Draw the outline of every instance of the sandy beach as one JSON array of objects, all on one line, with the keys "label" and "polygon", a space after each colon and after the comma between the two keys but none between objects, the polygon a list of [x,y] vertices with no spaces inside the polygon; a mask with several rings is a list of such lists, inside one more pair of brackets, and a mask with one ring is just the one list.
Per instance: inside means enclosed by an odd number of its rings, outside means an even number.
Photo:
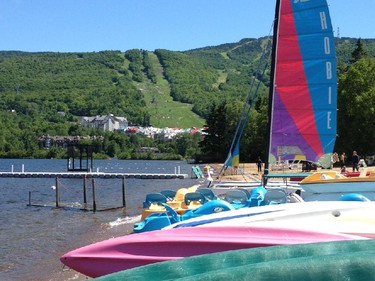
[{"label": "sandy beach", "polygon": [[207,165],[211,167],[212,177],[215,180],[220,179],[218,180],[239,181],[252,181],[256,180],[257,181],[261,180],[262,173],[258,173],[256,163],[241,163],[237,170],[233,169],[232,167],[228,167],[225,172],[221,175],[220,174],[221,169],[222,171],[223,164],[221,163],[215,163]]},{"label": "sandy beach", "polygon": [[[207,165],[211,167],[212,175],[213,180],[234,181],[260,181],[263,173],[263,166],[262,168],[262,172],[258,173],[257,164],[255,163],[241,163],[236,172],[231,166],[227,169],[223,175],[220,175],[220,171],[222,170],[223,164],[221,163],[214,163]],[[302,170],[288,170],[284,171],[270,171],[270,173],[275,173],[302,172]],[[364,169],[373,173],[375,173],[375,166],[368,166],[364,168],[360,168],[360,171]],[[334,165],[333,170],[340,172],[341,168]],[[347,171],[351,172],[352,168],[349,166],[347,166]],[[319,167],[317,171],[321,170]]]}]

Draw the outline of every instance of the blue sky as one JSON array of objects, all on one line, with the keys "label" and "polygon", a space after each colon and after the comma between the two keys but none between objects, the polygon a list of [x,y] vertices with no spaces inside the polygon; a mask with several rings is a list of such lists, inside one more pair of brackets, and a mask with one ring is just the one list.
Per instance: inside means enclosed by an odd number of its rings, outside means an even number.
[{"label": "blue sky", "polygon": [[[274,14],[274,7],[276,0],[0,0],[0,50],[5,50],[71,52],[86,52],[108,50],[116,50],[143,49],[151,51],[160,48],[176,51],[181,51],[226,43],[236,42],[244,38],[257,38],[269,35]],[[332,20],[335,31],[339,28],[341,37],[368,38],[375,38],[374,30],[375,24],[374,14],[375,10],[375,0],[328,0]]]}]

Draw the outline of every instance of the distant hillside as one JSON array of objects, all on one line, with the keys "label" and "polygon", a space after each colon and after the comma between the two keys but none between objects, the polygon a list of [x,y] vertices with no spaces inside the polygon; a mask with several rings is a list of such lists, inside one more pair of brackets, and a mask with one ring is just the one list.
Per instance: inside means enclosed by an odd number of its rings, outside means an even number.
[{"label": "distant hillside", "polygon": [[[336,52],[337,58],[339,63],[349,64],[351,59],[351,54],[354,50],[356,48],[356,44],[358,40],[358,38],[354,39],[354,38],[341,37],[343,38],[337,39],[336,40]],[[368,56],[374,58],[375,56],[375,39],[360,39],[363,44]]]},{"label": "distant hillside", "polygon": [[[242,104],[248,92],[264,47],[270,38],[258,39],[244,39],[238,42],[180,52],[158,49],[153,52],[139,50],[94,52],[90,53],[32,53],[12,51],[0,51],[0,116],[4,133],[21,137],[21,131],[28,127],[35,135],[58,135],[77,134],[79,130],[76,124],[78,117],[112,113],[117,116],[126,116],[132,125],[151,125],[159,127],[203,127],[210,106],[223,100],[234,100]],[[338,60],[340,64],[349,64],[357,39],[353,38],[341,38],[336,40]],[[375,57],[375,39],[362,39],[368,56]],[[261,80],[260,95],[267,94],[269,81],[269,72]]]}]

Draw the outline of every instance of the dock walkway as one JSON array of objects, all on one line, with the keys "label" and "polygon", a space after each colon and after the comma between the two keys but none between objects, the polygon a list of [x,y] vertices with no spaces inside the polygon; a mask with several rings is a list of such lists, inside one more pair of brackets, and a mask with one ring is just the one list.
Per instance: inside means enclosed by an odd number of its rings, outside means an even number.
[{"label": "dock walkway", "polygon": [[172,174],[162,173],[164,174],[158,173],[115,173],[93,172],[0,172],[0,178],[8,177],[15,178],[84,178],[82,177],[91,178],[124,178],[147,179],[184,179],[188,178],[188,174],[177,174],[179,173]]}]

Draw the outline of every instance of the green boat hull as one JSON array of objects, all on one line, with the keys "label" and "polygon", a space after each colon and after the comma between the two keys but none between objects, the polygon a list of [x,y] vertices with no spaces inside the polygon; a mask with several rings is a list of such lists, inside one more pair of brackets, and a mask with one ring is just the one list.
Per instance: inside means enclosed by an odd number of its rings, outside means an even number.
[{"label": "green boat hull", "polygon": [[375,280],[375,240],[353,240],[333,242],[267,247],[230,251],[191,257],[148,265],[111,274],[94,279],[102,281],[139,280],[150,280],[154,281],[173,280],[195,281],[200,280],[257,280],[298,281],[302,280],[327,281],[337,280],[364,281]]}]

